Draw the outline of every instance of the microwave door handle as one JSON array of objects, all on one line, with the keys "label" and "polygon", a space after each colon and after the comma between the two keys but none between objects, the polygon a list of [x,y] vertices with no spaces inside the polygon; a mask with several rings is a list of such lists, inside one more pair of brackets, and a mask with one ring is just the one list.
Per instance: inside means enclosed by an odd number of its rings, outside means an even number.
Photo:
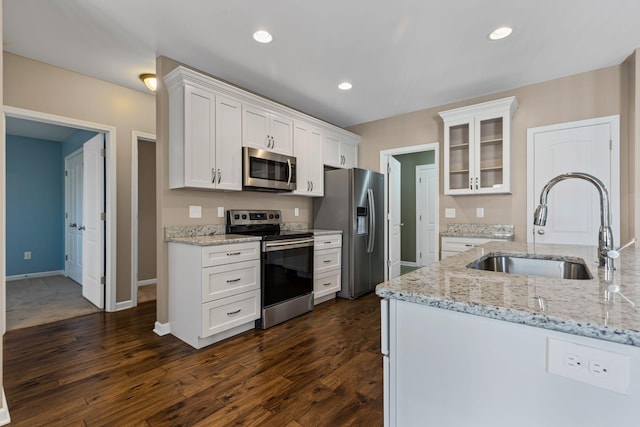
[{"label": "microwave door handle", "polygon": [[369,211],[368,215],[369,223],[369,236],[367,248],[367,253],[372,253],[374,249],[375,239],[375,225],[376,221],[375,214],[375,204],[374,195],[372,189],[368,189],[367,192],[368,209]]},{"label": "microwave door handle", "polygon": [[287,186],[289,186],[291,182],[292,174],[292,167],[290,159],[287,159],[288,169],[288,177]]}]

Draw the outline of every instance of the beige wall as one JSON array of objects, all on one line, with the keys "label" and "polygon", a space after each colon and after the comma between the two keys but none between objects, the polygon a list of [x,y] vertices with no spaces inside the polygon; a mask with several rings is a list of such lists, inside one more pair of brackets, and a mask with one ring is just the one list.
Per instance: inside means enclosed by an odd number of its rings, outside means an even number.
[{"label": "beige wall", "polygon": [[4,52],[4,104],[10,106],[116,127],[117,205],[117,218],[116,301],[130,301],[131,283],[131,136],[133,130],[155,134],[155,97],[151,94],[147,94],[19,56]]},{"label": "beige wall", "polygon": [[[443,231],[448,223],[491,223],[514,224],[518,241],[526,241],[526,132],[528,128],[617,114],[621,114],[621,160],[628,157],[628,108],[624,92],[628,66],[624,64],[595,71],[532,85],[491,95],[428,109],[354,126],[348,129],[362,137],[359,150],[359,163],[361,167],[378,170],[380,150],[437,142],[443,143],[444,126],[438,112],[458,107],[515,95],[520,105],[513,117],[512,134],[512,195],[464,196],[443,196],[443,167],[440,168],[440,226]],[[621,185],[621,211],[627,213],[629,206],[628,192],[629,188],[628,165],[626,161],[621,161],[622,180]],[[624,241],[630,234],[628,217],[622,216],[621,236]],[[444,208],[456,208],[457,215],[455,219],[444,218]],[[485,218],[475,218],[475,207],[484,207]],[[440,165],[443,161],[444,151],[440,150]]]},{"label": "beige wall", "polygon": [[[311,198],[297,196],[277,195],[269,193],[251,192],[223,192],[180,189],[169,190],[168,153],[168,136],[169,128],[168,105],[168,94],[162,78],[180,64],[172,59],[161,57],[156,60],[156,74],[158,75],[157,108],[157,128],[156,132],[157,142],[156,161],[158,228],[157,232],[158,244],[157,263],[158,267],[157,302],[157,320],[162,323],[168,322],[168,270],[167,245],[163,240],[163,228],[169,225],[204,224],[225,224],[225,218],[217,218],[217,207],[228,209],[282,209],[283,222],[305,222],[311,225],[313,203]],[[202,219],[188,219],[188,205],[198,205],[202,207]],[[294,217],[294,208],[300,208],[300,217]]]},{"label": "beige wall", "polygon": [[138,280],[156,279],[156,189],[155,185],[156,177],[156,157],[155,152],[156,146],[155,142],[142,140],[138,140],[138,276]]}]

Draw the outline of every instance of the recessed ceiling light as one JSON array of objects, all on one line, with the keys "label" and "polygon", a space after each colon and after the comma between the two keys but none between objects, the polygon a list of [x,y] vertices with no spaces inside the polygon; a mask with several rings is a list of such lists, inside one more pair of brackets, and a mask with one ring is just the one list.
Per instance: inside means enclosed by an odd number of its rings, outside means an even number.
[{"label": "recessed ceiling light", "polygon": [[489,34],[489,38],[492,40],[499,40],[507,37],[513,32],[512,28],[508,27],[500,27]]},{"label": "recessed ceiling light", "polygon": [[273,39],[272,35],[267,31],[265,30],[258,30],[260,31],[256,31],[253,35],[254,40],[261,43],[270,43]]},{"label": "recessed ceiling light", "polygon": [[352,88],[352,84],[348,82],[343,82],[339,84],[338,87],[341,90],[349,90]]}]

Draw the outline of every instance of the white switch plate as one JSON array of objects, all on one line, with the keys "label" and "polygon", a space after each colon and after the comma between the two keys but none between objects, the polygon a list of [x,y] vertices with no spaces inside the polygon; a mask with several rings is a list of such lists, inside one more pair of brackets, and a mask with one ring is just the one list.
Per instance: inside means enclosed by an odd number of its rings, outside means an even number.
[{"label": "white switch plate", "polygon": [[224,207],[218,207],[218,216],[219,218],[223,218],[224,216]]},{"label": "white switch plate", "polygon": [[25,252],[24,253],[24,259],[27,260],[31,260],[32,258],[32,253],[29,251]]},{"label": "white switch plate", "polygon": [[201,218],[202,216],[202,210],[201,206],[189,206],[189,218]]},{"label": "white switch plate", "polygon": [[299,215],[299,208],[294,208],[294,216],[298,217]]},{"label": "white switch plate", "polygon": [[484,208],[476,208],[476,217],[479,218],[483,218],[484,216]]},{"label": "white switch plate", "polygon": [[581,345],[570,342],[547,338],[547,372],[623,394],[627,394],[630,381],[630,359],[628,355],[612,352],[598,348]]},{"label": "white switch plate", "polygon": [[456,209],[454,208],[445,208],[445,218],[456,218]]}]

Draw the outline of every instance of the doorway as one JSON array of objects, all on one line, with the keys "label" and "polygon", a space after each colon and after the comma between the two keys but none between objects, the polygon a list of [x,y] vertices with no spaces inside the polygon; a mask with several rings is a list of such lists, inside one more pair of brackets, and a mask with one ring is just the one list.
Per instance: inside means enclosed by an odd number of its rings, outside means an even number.
[{"label": "doorway", "polygon": [[[156,189],[156,174],[155,165],[156,135],[134,131],[132,131],[132,179],[131,183],[132,193],[132,209],[131,226],[132,230],[131,263],[132,267],[131,284],[131,306],[137,306],[138,302],[142,302],[155,299],[157,279],[156,268]],[[144,245],[139,244],[144,241]]]},{"label": "doorway", "polygon": [[[105,218],[98,220],[99,228],[103,228],[105,237],[104,246],[107,250],[101,260],[100,275],[97,279],[100,284],[100,289],[104,289],[103,304],[106,311],[115,311],[116,307],[115,283],[116,261],[116,229],[115,225],[116,217],[115,204],[116,198],[115,142],[115,128],[109,126],[43,113],[13,107],[4,106],[6,120],[17,119],[34,122],[44,125],[52,125],[60,127],[70,128],[95,134],[103,134],[100,139],[102,146],[98,151],[98,155],[105,166],[105,178],[104,191],[102,199],[106,205],[101,216]],[[59,204],[64,205],[64,200],[61,195]],[[63,162],[64,156],[60,156],[58,161]],[[60,224],[64,223],[64,219],[61,215]],[[65,247],[61,243],[60,248]],[[60,272],[65,273],[61,268]]]},{"label": "doorway", "polygon": [[[402,209],[400,249],[401,266],[415,268],[420,266],[416,260],[417,246],[416,235],[421,233],[424,226],[424,221],[418,226],[417,202],[415,186],[416,182],[416,166],[422,162],[432,164],[435,171],[435,193],[429,196],[434,199],[431,204],[437,213],[439,200],[438,190],[439,186],[439,143],[433,143],[386,150],[380,152],[380,171],[384,175],[385,189],[384,205],[389,209],[390,201],[394,196],[392,191],[399,191],[401,195],[400,200],[402,205],[411,207]],[[391,244],[391,227],[388,220],[385,221],[384,242],[386,266],[385,271],[385,280],[389,280],[392,275],[390,270],[391,260],[399,256],[393,253],[394,249]],[[388,166],[391,156],[401,162],[401,172],[404,176],[400,180],[399,190],[392,189],[389,184]],[[435,253],[439,253],[439,245],[438,232],[429,238],[427,245],[435,249]],[[436,214],[434,226],[435,230],[439,229],[438,215]],[[415,160],[425,155],[433,160]],[[387,219],[390,214],[387,210]]]}]

